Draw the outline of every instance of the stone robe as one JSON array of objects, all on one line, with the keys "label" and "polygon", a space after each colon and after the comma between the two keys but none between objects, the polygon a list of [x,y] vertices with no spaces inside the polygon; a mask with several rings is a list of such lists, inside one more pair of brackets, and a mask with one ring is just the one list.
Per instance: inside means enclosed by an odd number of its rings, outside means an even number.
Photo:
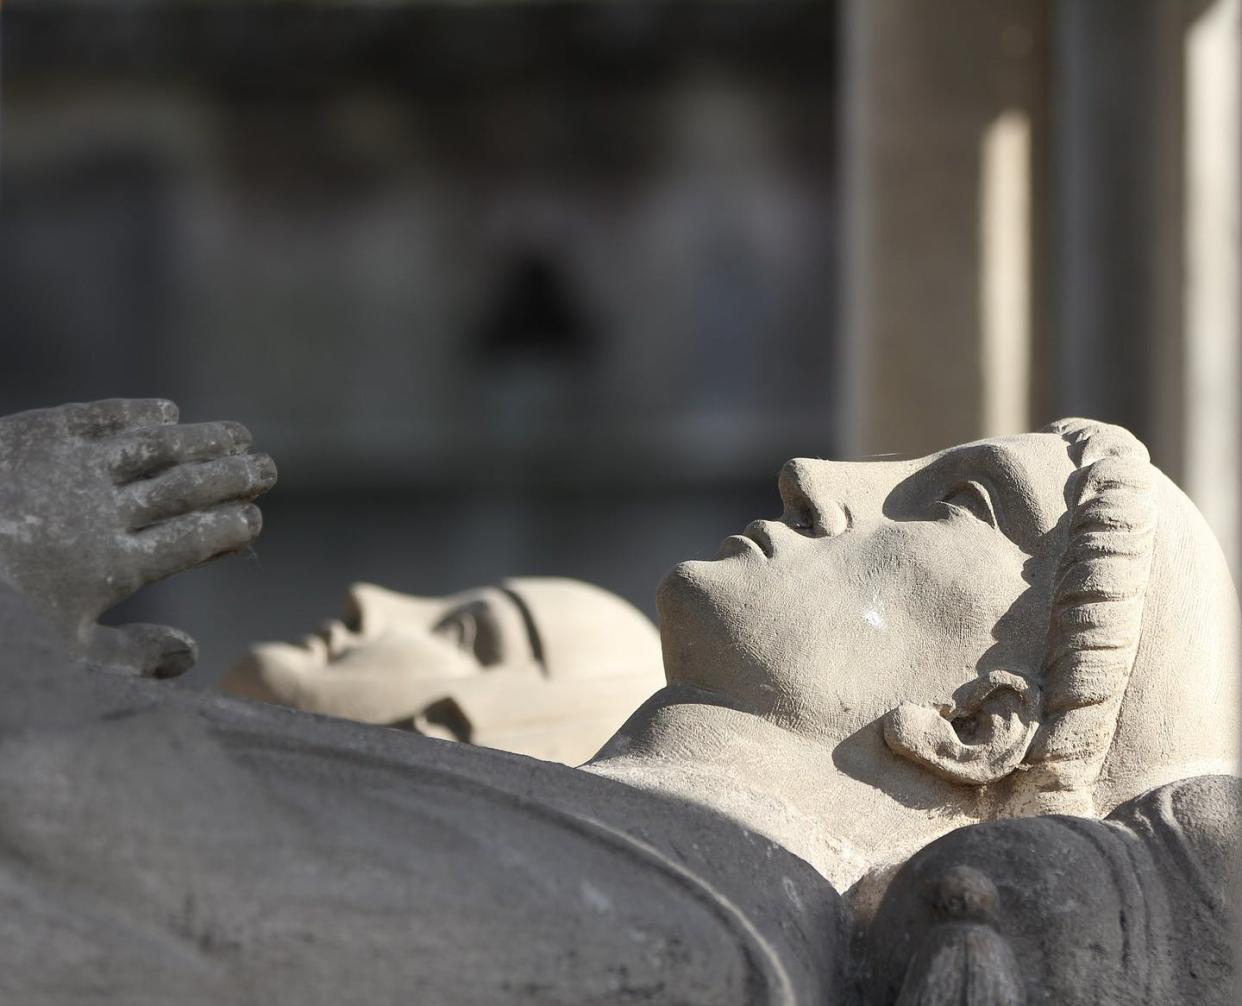
[{"label": "stone robe", "polygon": [[7,597],[0,628],[9,643],[2,670],[6,698],[0,720],[0,1001],[25,1004],[295,1004],[700,1003],[714,1006],[834,1002],[841,984],[848,935],[839,897],[817,873],[790,853],[708,811],[554,764],[182,689],[173,685],[88,672],[69,666],[18,599]]}]

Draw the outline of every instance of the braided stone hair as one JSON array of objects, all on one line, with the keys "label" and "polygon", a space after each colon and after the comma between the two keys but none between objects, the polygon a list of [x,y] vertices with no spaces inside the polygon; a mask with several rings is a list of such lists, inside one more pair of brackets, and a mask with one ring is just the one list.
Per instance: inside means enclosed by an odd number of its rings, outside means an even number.
[{"label": "braided stone hair", "polygon": [[1056,573],[1041,681],[1041,721],[1025,757],[1026,782],[1034,787],[1044,810],[1058,810],[1089,798],[1115,734],[1119,712],[1138,650],[1157,519],[1148,451],[1138,439],[1121,427],[1080,419],[1062,419],[1044,429],[1065,439],[1077,468],[1066,483],[1068,539]]}]

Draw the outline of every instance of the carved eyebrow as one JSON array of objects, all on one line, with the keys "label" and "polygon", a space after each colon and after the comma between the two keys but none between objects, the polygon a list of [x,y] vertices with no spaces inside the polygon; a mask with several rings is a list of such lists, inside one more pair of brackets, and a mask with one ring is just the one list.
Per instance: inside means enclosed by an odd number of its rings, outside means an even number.
[{"label": "carved eyebrow", "polygon": [[497,590],[499,594],[508,598],[517,609],[521,616],[526,632],[532,656],[544,674],[548,674],[543,651],[542,642],[532,615],[527,605],[515,591],[504,585],[498,585]]},{"label": "carved eyebrow", "polygon": [[993,498],[996,494],[992,492],[987,483],[979,478],[972,478],[965,481],[955,481],[942,495],[941,502],[948,504],[955,498],[970,494],[982,505],[985,513],[977,513],[971,505],[951,504],[954,510],[964,509],[974,513],[998,530],[1001,530],[1001,521],[997,514],[998,506]]},{"label": "carved eyebrow", "polygon": [[949,497],[973,483],[979,487],[987,497],[987,504],[992,513],[996,528],[1008,537],[1009,511],[1005,493],[1001,487],[1004,479],[999,478],[994,462],[978,465],[958,463],[938,473],[934,483],[937,499]]}]

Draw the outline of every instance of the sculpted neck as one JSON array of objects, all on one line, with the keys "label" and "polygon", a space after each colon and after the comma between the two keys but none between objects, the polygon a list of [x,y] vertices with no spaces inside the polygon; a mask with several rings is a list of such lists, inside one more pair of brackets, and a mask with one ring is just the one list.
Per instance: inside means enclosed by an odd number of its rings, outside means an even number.
[{"label": "sculpted neck", "polygon": [[584,769],[637,787],[662,792],[705,806],[773,840],[810,863],[844,893],[870,869],[901,859],[940,835],[978,819],[962,791],[891,755],[877,726],[835,743],[811,740],[752,714],[723,705],[721,695],[684,686],[669,686],[657,693],[641,707]]}]

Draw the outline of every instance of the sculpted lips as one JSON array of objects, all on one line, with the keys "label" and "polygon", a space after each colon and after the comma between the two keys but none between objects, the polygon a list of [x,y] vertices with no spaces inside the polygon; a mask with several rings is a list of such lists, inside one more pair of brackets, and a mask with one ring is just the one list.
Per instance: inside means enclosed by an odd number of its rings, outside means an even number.
[{"label": "sculpted lips", "polygon": [[770,528],[775,522],[763,520],[757,520],[751,522],[743,532],[744,536],[757,544],[759,548],[766,557],[771,558],[774,551],[773,541]]},{"label": "sculpted lips", "polygon": [[740,534],[736,534],[728,537],[722,542],[715,559],[723,559],[748,554],[762,554],[761,549],[753,539]]},{"label": "sculpted lips", "polygon": [[[727,558],[748,554],[760,554],[766,558],[772,558],[776,548],[782,542],[786,545],[791,543],[793,536],[800,538],[817,537],[832,537],[830,533],[808,534],[781,521],[767,520],[756,520],[748,524],[742,534],[729,536],[722,544],[716,558]],[[840,519],[836,523],[835,531],[847,522],[842,514]],[[840,508],[836,508],[836,513],[841,514]]]}]

